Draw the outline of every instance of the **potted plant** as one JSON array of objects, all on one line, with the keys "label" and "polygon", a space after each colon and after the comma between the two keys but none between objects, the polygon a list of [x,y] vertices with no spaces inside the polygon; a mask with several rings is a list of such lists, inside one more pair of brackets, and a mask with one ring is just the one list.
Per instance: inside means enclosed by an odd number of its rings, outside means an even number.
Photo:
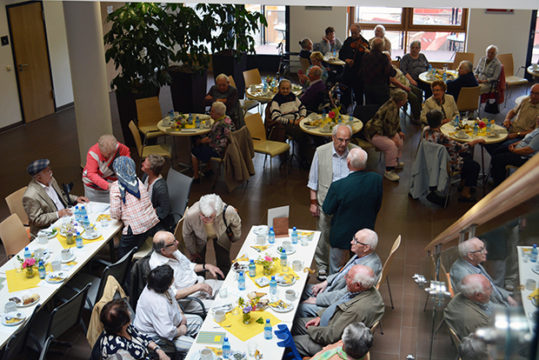
[{"label": "potted plant", "polygon": [[134,142],[128,127],[129,121],[136,118],[135,99],[159,95],[160,87],[170,83],[171,78],[168,72],[169,60],[174,54],[172,50],[173,44],[170,34],[171,18],[167,12],[167,4],[141,3],[127,3],[114,11],[107,16],[107,21],[111,22],[111,28],[104,36],[104,41],[107,48],[105,55],[106,61],[112,61],[118,73],[111,82],[111,88],[115,90],[124,140],[128,145],[133,146]]},{"label": "potted plant", "polygon": [[255,54],[255,40],[252,34],[259,29],[260,26],[266,26],[267,22],[263,14],[259,12],[251,12],[246,9],[244,5],[222,4],[198,4],[196,8],[202,15],[202,20],[204,24],[210,28],[213,33],[211,38],[212,62],[214,75],[222,73],[233,76],[237,87],[238,93],[243,95],[245,88],[243,77],[243,73],[246,69],[246,54],[250,53]]}]

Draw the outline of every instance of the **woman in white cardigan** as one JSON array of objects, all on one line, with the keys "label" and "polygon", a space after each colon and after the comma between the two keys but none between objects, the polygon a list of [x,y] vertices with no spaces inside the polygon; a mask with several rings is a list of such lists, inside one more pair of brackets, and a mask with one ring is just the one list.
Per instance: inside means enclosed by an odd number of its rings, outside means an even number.
[{"label": "woman in white cardigan", "polygon": [[435,80],[431,85],[433,95],[425,101],[420,117],[422,126],[428,125],[426,115],[430,110],[439,110],[443,115],[442,124],[452,121],[459,113],[456,103],[452,95],[446,94],[447,86],[442,80]]}]

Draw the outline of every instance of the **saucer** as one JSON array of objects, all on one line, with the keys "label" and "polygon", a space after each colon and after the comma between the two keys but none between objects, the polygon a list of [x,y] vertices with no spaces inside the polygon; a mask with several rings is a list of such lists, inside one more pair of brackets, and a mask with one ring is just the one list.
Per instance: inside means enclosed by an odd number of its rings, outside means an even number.
[{"label": "saucer", "polygon": [[9,312],[11,313],[6,313],[2,314],[2,324],[6,326],[16,326],[20,324],[24,321],[26,317],[22,313],[18,312]]},{"label": "saucer", "polygon": [[90,234],[86,232],[88,231],[84,231],[81,235],[82,238],[88,240],[94,240],[100,237],[102,235],[98,233],[97,230],[94,234]]},{"label": "saucer", "polygon": [[72,255],[67,259],[61,259],[61,262],[65,264],[70,262],[74,260],[75,260],[76,257],[74,253],[72,253]]},{"label": "saucer", "polygon": [[46,278],[45,280],[49,283],[53,284],[57,284],[62,283],[65,279],[66,277],[64,272],[60,271],[58,272],[56,272],[47,274]]}]

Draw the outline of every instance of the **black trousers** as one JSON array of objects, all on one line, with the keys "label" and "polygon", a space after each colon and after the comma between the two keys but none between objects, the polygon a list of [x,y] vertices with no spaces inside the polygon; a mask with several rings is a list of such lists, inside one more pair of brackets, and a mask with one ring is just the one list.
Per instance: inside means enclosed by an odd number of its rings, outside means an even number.
[{"label": "black trousers", "polygon": [[153,236],[160,228],[159,223],[153,227],[145,232],[140,234],[133,234],[132,230],[130,226],[128,226],[128,230],[127,234],[122,234],[119,245],[118,251],[118,255],[119,259],[120,259],[132,249],[136,246],[140,247],[148,237]]},{"label": "black trousers", "polygon": [[495,154],[491,161],[491,173],[495,186],[497,186],[505,180],[506,176],[506,171],[505,167],[508,165],[519,166],[523,165],[528,159],[507,150],[506,152]]},{"label": "black trousers", "polygon": [[[215,252],[216,262],[217,267],[222,271],[225,277],[229,271],[231,267],[230,250],[223,247],[219,245],[216,238],[214,238],[213,243]],[[206,245],[199,255],[203,262],[205,262],[206,256]]]},{"label": "black trousers", "polygon": [[463,165],[461,171],[461,179],[465,186],[471,187],[475,187],[477,185],[477,181],[480,169],[480,165],[475,161],[471,157],[464,157]]}]

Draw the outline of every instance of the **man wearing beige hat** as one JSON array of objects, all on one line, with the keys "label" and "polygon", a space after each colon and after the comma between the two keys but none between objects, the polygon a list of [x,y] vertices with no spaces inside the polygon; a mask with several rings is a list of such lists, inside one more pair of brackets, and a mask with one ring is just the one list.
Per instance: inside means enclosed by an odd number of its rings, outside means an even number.
[{"label": "man wearing beige hat", "polygon": [[53,172],[49,166],[50,162],[48,159],[39,159],[31,163],[27,168],[27,173],[33,177],[29,184],[23,196],[23,206],[29,218],[30,230],[32,237],[36,236],[39,230],[47,227],[53,223],[59,218],[72,215],[68,207],[75,202],[80,203],[89,202],[85,196],[67,195],[61,190],[53,176]]}]

